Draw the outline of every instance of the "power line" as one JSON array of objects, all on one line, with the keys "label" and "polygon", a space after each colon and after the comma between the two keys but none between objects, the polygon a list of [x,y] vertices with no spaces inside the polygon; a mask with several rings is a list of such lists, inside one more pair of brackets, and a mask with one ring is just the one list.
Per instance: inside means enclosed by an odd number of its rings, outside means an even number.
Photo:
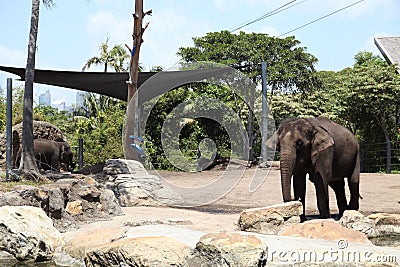
[{"label": "power line", "polygon": [[256,19],[248,21],[237,27],[230,30],[230,32],[234,32],[245,27],[249,25],[257,22],[264,19],[272,16],[290,8],[291,8],[304,2],[308,0],[303,0],[299,2],[292,5],[289,4],[291,4],[297,1],[298,0],[293,0],[273,10],[262,15]]},{"label": "power line", "polygon": [[360,0],[360,1],[353,3],[347,6],[337,10],[324,16],[312,21],[294,29],[287,32],[278,36],[279,37],[280,37],[298,30],[314,23],[321,20],[326,18],[337,13],[342,11],[353,6],[362,2],[366,0]]}]

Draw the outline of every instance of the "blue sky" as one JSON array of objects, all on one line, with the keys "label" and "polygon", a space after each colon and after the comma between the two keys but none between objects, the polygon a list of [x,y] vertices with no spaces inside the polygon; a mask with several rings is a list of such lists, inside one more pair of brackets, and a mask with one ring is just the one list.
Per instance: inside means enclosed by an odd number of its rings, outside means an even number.
[{"label": "blue sky", "polygon": [[[70,70],[80,71],[87,59],[98,54],[100,44],[110,37],[109,45],[132,43],[132,14],[134,10],[134,0],[53,0],[57,5],[50,10],[41,5],[36,67],[43,69]],[[226,30],[230,30],[248,21],[252,20],[291,1],[289,0],[159,0],[155,1],[144,0],[144,10],[153,9],[153,16],[147,16],[145,20],[151,23],[145,34],[140,57],[140,61],[147,71],[156,64],[168,69],[178,62],[179,58],[175,55],[179,48],[194,45],[191,38],[203,36],[208,32]],[[308,51],[319,59],[317,70],[340,70],[353,64],[353,57],[357,52],[366,50],[379,54],[373,42],[374,36],[400,36],[400,0],[365,0],[352,7],[289,34],[295,36]],[[31,1],[13,0],[2,0],[0,4],[0,65],[25,67],[28,37],[30,23]],[[278,36],[353,3],[358,0],[298,0],[299,5],[241,29],[246,32],[266,33],[274,36]],[[51,88],[52,101],[65,101],[69,104],[75,102],[76,91]],[[0,71],[0,87],[4,89],[6,85],[6,77],[15,77]],[[35,85],[35,95],[45,92],[48,87],[43,85]],[[14,81],[14,85],[22,85],[21,82]],[[101,68],[90,69],[96,71]]]}]

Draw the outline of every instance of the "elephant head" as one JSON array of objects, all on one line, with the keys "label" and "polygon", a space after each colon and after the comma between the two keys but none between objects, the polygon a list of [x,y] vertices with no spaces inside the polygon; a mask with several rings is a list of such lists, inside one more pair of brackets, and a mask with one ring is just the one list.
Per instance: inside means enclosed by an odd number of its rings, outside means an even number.
[{"label": "elephant head", "polygon": [[334,142],[332,138],[326,130],[321,125],[317,125],[311,120],[299,118],[301,119],[290,119],[283,121],[278,129],[268,141],[267,146],[274,148],[280,152],[281,183],[282,189],[282,193],[284,202],[292,201],[291,192],[291,178],[295,169],[304,168],[302,172],[310,172],[316,165],[321,156],[320,152],[328,149],[333,146]]},{"label": "elephant head", "polygon": [[73,154],[69,145],[67,142],[60,142],[60,163],[65,163],[68,171],[72,171],[75,167],[75,163],[73,161]]}]

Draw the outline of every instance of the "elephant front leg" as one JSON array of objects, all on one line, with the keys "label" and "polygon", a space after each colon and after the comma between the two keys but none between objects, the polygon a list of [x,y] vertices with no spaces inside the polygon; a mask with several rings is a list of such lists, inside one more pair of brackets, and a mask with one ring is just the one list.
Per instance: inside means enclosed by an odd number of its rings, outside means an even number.
[{"label": "elephant front leg", "polygon": [[305,214],[305,205],[306,185],[306,173],[298,173],[300,174],[295,174],[293,179],[294,193],[295,200],[299,200],[302,204],[303,208],[303,213],[304,214],[300,215],[300,221],[303,222],[307,220]]},{"label": "elephant front leg", "polygon": [[321,176],[319,172],[318,171],[315,175],[314,179],[314,183],[316,191],[317,199],[317,204],[320,215],[320,218],[324,219],[329,218],[330,218],[329,201],[328,188],[328,182],[324,179]]},{"label": "elephant front leg", "polygon": [[337,181],[331,181],[330,184],[331,187],[334,191],[336,196],[338,208],[339,210],[339,218],[341,218],[344,212],[347,208],[347,202],[346,198],[345,189],[344,188],[345,184],[344,180],[341,180]]}]

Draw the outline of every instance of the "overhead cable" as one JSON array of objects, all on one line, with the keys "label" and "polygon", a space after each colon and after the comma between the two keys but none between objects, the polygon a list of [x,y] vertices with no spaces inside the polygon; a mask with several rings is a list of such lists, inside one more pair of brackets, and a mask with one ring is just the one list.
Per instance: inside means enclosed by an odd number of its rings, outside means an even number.
[{"label": "overhead cable", "polygon": [[279,37],[286,35],[293,32],[310,25],[316,22],[326,18],[330,16],[335,14],[344,10],[360,3],[366,0],[360,0],[360,1],[353,3],[347,6],[337,10],[324,16],[312,21],[294,29],[287,32],[278,36]]},{"label": "overhead cable", "polygon": [[257,22],[266,18],[270,17],[283,11],[291,8],[308,0],[303,0],[297,3],[293,3],[297,1],[298,0],[293,0],[273,10],[268,12],[253,20],[251,20],[242,24],[239,26],[230,30],[230,32],[234,32],[245,27],[249,25]]}]

